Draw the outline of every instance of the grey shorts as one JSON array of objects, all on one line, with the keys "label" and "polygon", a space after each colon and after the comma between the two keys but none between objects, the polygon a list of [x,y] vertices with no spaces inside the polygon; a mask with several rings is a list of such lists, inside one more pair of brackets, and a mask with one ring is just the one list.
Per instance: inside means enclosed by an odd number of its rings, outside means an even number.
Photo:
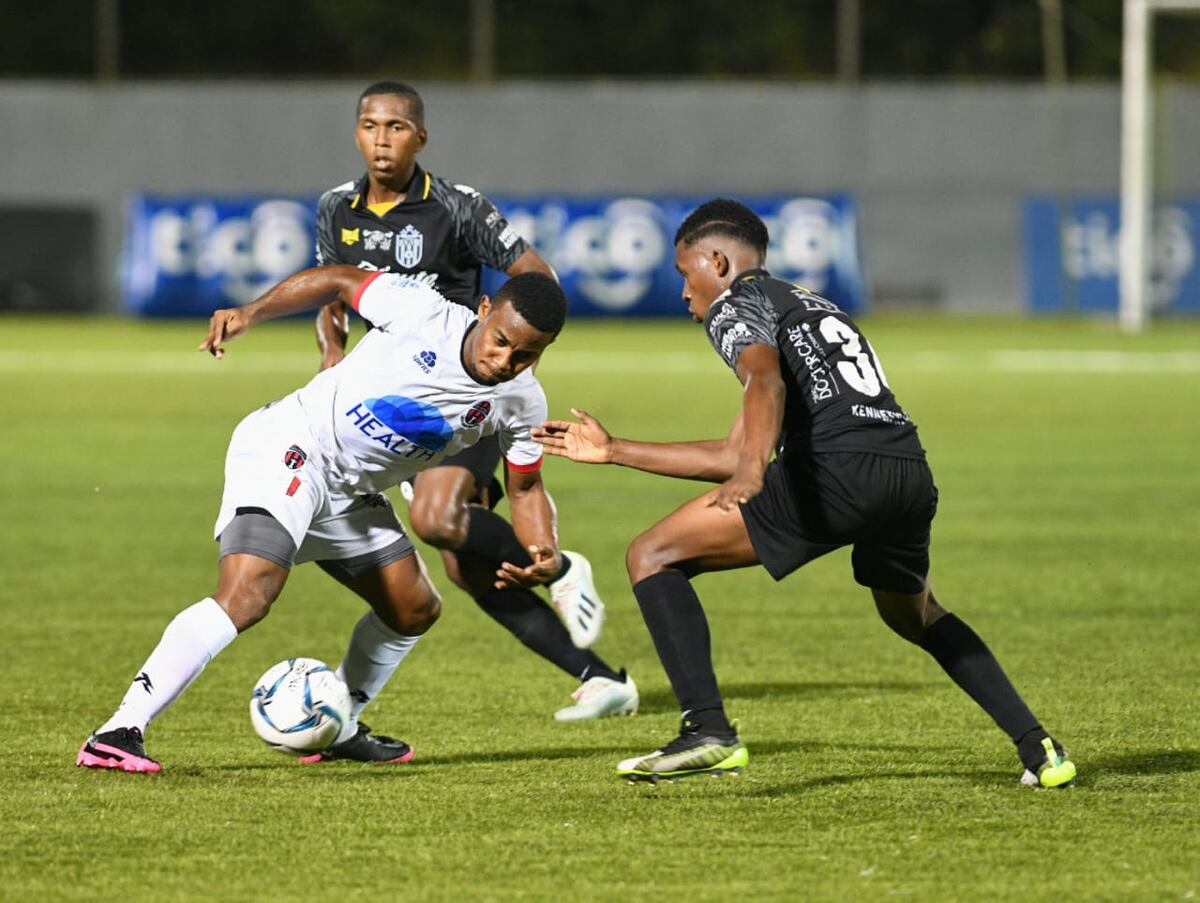
[{"label": "grey shorts", "polygon": [[[233,519],[218,537],[221,557],[231,554],[249,554],[269,560],[289,570],[295,562],[298,551],[290,534],[277,520],[263,509],[244,508],[238,510]],[[407,536],[402,536],[384,547],[345,558],[317,560],[317,565],[343,583],[350,581],[370,571],[378,569],[415,553],[413,545]]]}]

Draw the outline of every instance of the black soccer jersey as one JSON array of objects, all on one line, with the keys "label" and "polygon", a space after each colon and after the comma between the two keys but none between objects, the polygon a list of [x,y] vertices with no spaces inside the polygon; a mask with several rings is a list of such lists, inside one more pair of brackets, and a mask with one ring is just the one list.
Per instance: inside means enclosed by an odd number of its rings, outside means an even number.
[{"label": "black soccer jersey", "polygon": [[777,349],[786,390],[785,414],[777,448],[780,455],[838,451],[862,451],[908,458],[924,457],[916,429],[891,392],[876,353],[850,318],[831,302],[807,290],[770,276],[766,270],[758,269],[738,275],[727,292],[714,302],[705,316],[705,328],[714,347],[732,369],[743,349],[752,344],[764,344]]},{"label": "black soccer jersey", "polygon": [[366,208],[367,176],[325,192],[319,200],[317,226],[317,256],[319,264],[350,264],[365,269],[405,273],[429,285],[449,299],[476,310],[478,303],[483,264],[505,272],[528,247],[488,199],[466,185],[454,185],[417,167],[403,201],[380,216]]}]

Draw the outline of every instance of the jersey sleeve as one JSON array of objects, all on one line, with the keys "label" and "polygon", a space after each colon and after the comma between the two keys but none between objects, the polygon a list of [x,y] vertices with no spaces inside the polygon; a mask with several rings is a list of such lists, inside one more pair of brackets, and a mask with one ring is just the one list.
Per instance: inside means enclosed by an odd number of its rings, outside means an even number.
[{"label": "jersey sleeve", "polygon": [[727,293],[714,302],[705,319],[706,332],[714,348],[735,372],[738,359],[745,348],[753,344],[763,344],[778,349],[776,331],[778,316],[773,305],[758,292],[749,292],[742,288],[736,293]]},{"label": "jersey sleeve", "polygon": [[340,194],[334,189],[324,193],[319,200],[316,224],[316,257],[318,265],[323,265],[340,263],[337,253],[337,246],[334,236],[334,212],[340,200]]},{"label": "jersey sleeve", "polygon": [[548,407],[544,393],[539,383],[527,372],[511,383],[512,391],[506,402],[498,433],[501,450],[510,470],[527,473],[540,469],[543,456],[542,446],[532,439],[532,429],[542,424],[548,416]]},{"label": "jersey sleeve", "polygon": [[520,237],[490,200],[469,186],[456,184],[447,195],[447,205],[453,217],[459,248],[463,256],[478,264],[485,265],[505,273],[529,247],[526,241]]},{"label": "jersey sleeve", "polygon": [[432,307],[441,304],[449,303],[433,289],[408,275],[378,271],[371,274],[360,284],[351,301],[352,307],[366,320],[380,328],[398,325],[401,321],[418,319]]}]

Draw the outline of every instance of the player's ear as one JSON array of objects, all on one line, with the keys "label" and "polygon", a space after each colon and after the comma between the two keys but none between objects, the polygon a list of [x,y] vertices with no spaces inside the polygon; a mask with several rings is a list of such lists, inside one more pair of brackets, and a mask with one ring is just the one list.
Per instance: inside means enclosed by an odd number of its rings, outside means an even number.
[{"label": "player's ear", "polygon": [[724,278],[728,273],[730,269],[730,263],[728,258],[720,248],[713,248],[710,252],[710,261],[713,269],[718,278]]},{"label": "player's ear", "polygon": [[423,126],[418,129],[417,136],[418,144],[417,151],[423,150],[427,143],[428,139],[428,134],[426,129]]},{"label": "player's ear", "polygon": [[477,318],[480,320],[486,319],[493,307],[492,301],[486,294],[480,297],[477,309]]}]

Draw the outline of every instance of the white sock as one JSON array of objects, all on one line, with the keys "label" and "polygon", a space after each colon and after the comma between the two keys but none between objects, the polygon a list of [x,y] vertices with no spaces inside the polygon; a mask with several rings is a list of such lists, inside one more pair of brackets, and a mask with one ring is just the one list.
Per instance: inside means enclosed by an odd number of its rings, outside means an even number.
[{"label": "white sock", "polygon": [[144,732],[148,724],[172,703],[192,682],[210,661],[237,636],[237,629],[226,613],[215,600],[209,597],[180,612],[167,626],[159,642],[128,689],[118,709],[108,721],[98,729],[98,733],[122,727],[136,727]]},{"label": "white sock", "polygon": [[374,611],[369,611],[355,625],[345,657],[337,669],[337,676],[346,683],[350,691],[352,703],[351,715],[335,742],[342,742],[356,734],[358,729],[358,717],[367,704],[374,698],[387,682],[399,664],[413,648],[420,637],[402,635],[389,628]]}]

